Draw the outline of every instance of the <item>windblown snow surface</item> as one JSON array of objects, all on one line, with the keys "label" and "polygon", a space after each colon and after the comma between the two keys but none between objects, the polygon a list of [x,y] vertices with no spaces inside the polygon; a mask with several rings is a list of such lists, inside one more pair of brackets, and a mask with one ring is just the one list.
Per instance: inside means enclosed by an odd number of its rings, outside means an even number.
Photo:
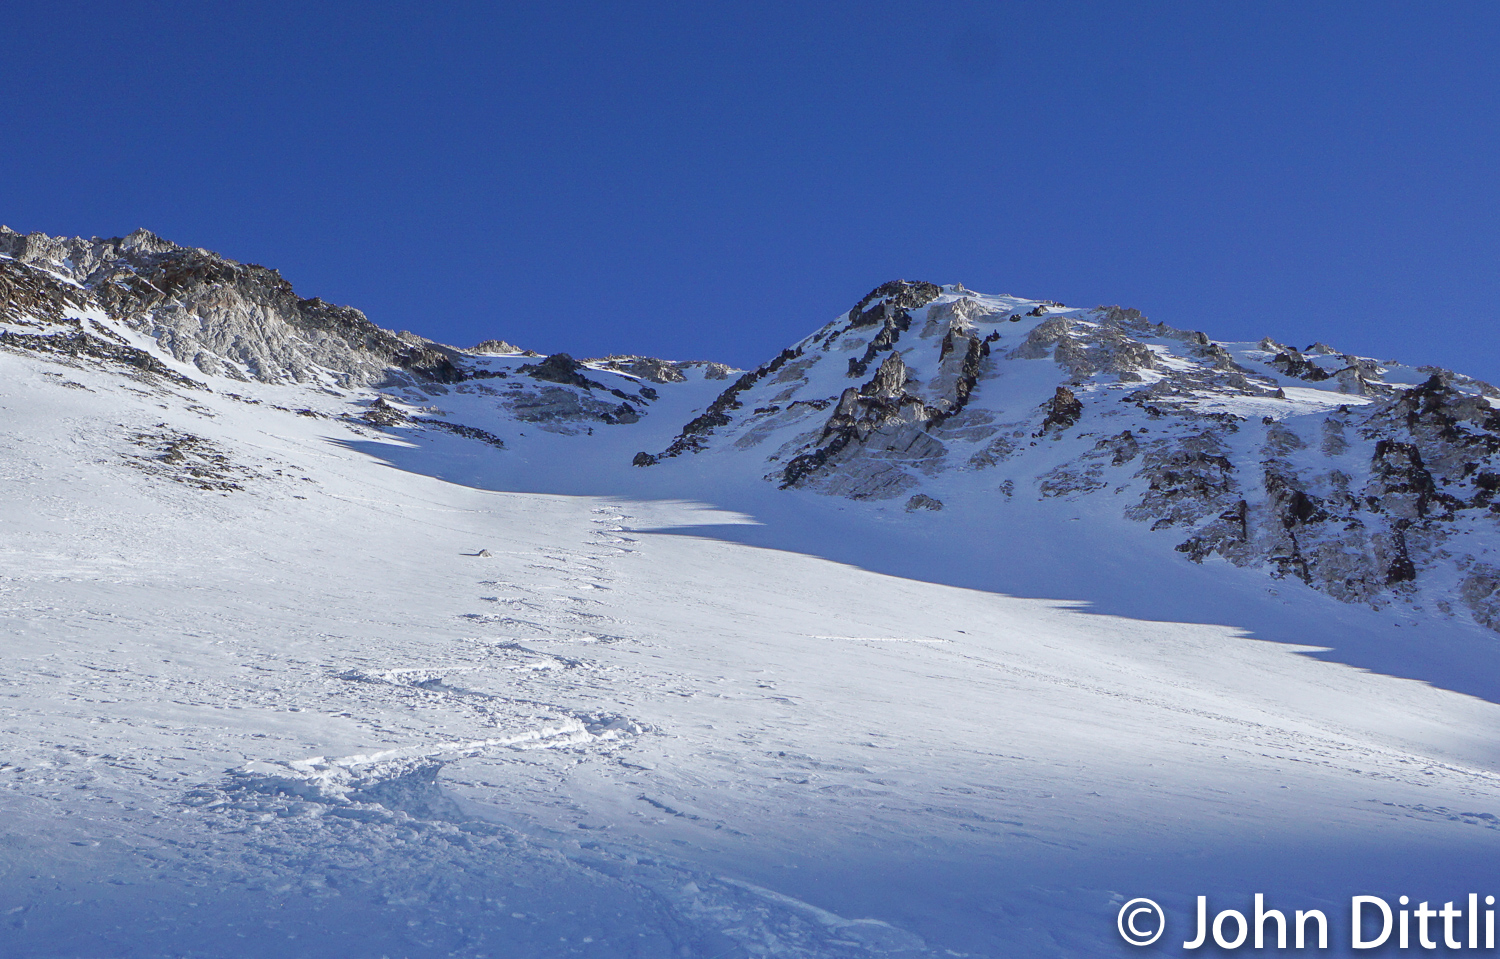
[{"label": "windblown snow surface", "polygon": [[[1182,952],[1197,895],[1214,908],[1323,909],[1333,922],[1330,953],[1348,952],[1348,899],[1361,893],[1441,902],[1500,892],[1497,639],[1471,623],[1353,605],[1219,561],[1195,565],[1151,543],[1147,527],[1073,501],[1017,496],[996,507],[918,511],[776,487],[721,456],[688,457],[645,470],[629,466],[634,451],[661,449],[725,387],[691,372],[634,424],[557,432],[495,413],[494,396],[455,391],[431,400],[453,419],[500,435],[506,449],[453,432],[372,428],[359,419],[374,391],[222,380],[161,358],[208,389],[122,376],[101,366],[0,351],[0,955],[33,957],[646,957],[1097,956]],[[1115,931],[1119,905],[1139,895],[1161,902],[1170,920],[1159,945],[1135,951]],[[590,369],[606,386],[639,387],[627,375]],[[515,369],[526,357],[494,356],[492,369]]]}]

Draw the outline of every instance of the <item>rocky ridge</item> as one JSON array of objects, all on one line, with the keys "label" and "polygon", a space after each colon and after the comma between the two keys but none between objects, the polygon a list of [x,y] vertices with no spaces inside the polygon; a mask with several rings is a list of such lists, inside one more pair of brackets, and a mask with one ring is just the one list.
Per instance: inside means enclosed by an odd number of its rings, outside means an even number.
[{"label": "rocky ridge", "polygon": [[364,396],[365,409],[351,418],[382,429],[445,429],[502,449],[503,439],[488,429],[415,414],[436,398],[466,393],[489,398],[502,420],[565,434],[637,422],[658,397],[656,385],[727,376],[727,366],[632,356],[579,361],[564,353],[546,357],[494,338],[465,351],[417,335],[380,328],[357,309],[299,296],[276,270],[232,260],[206,250],[179,246],[142,229],[122,238],[64,238],[0,228],[0,348],[49,356],[69,363],[100,364],[151,383],[191,389],[233,389],[232,382],[298,385]]},{"label": "rocky ridge", "polygon": [[[8,319],[18,319],[23,312],[64,323],[66,308],[94,308],[153,341],[170,356],[204,374],[245,381],[367,386],[403,380],[448,382],[459,378],[454,362],[458,352],[411,333],[397,333],[377,327],[358,310],[298,296],[276,270],[230,260],[205,250],[178,246],[142,229],[123,238],[57,238],[38,233],[23,235],[0,226],[0,291]],[[89,349],[94,339],[110,339],[95,324],[78,324],[80,348]]]}]

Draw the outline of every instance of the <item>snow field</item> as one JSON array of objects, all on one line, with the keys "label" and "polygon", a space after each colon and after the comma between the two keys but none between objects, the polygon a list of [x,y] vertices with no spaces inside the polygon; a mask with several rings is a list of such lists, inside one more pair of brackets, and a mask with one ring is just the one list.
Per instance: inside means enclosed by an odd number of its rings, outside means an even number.
[{"label": "snow field", "polygon": [[[1188,565],[1128,568],[1135,540],[1097,546],[1098,526],[1042,540],[1070,504],[1017,507],[997,533],[959,509],[920,519],[791,493],[780,500],[723,478],[716,505],[682,499],[691,471],[583,475],[606,458],[548,434],[514,458],[448,434],[395,440],[330,420],[349,400],[290,388],[235,387],[263,403],[123,385],[110,375],[51,366],[0,353],[0,469],[8,494],[0,504],[0,934],[9,954],[32,956],[623,956],[1118,955],[1117,904],[1146,894],[1183,917],[1194,895],[1240,909],[1257,890],[1283,908],[1334,908],[1354,893],[1407,892],[1437,901],[1490,890],[1498,820],[1494,703],[1401,676],[1430,678],[1392,652],[1392,625],[1310,593],[1268,602],[1262,581]],[[142,436],[201,437],[242,490],[202,489],[141,468]],[[1495,657],[1459,628],[1430,627],[1434,662],[1461,646],[1474,684],[1489,684]],[[576,487],[618,485],[618,495],[548,495],[570,471]],[[1379,660],[1388,675],[1344,664],[1362,655]],[[632,433],[617,445],[660,448]]]}]

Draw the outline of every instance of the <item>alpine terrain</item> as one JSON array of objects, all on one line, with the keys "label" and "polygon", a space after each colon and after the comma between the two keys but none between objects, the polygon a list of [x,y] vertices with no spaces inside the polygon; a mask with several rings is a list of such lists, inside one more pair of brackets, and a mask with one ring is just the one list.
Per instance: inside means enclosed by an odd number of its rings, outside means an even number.
[{"label": "alpine terrain", "polygon": [[[1320,910],[1330,919],[1329,953],[1349,953],[1350,896],[1447,903],[1500,893],[1500,390],[1453,371],[1349,355],[1325,343],[1221,342],[1112,305],[1090,308],[905,280],[775,308],[830,322],[749,372],[704,360],[540,355],[496,338],[465,349],[378,327],[356,309],[300,297],[277,272],[155,237],[62,238],[0,231],[0,954],[31,957],[1024,957],[1189,954],[1199,895],[1214,910]],[[1122,941],[1116,915],[1136,896],[1162,904],[1168,928],[1148,951]]]}]

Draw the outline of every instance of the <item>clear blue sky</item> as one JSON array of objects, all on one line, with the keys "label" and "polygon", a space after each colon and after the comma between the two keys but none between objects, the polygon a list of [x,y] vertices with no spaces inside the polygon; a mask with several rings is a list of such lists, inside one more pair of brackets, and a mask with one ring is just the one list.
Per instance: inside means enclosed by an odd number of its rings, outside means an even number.
[{"label": "clear blue sky", "polygon": [[281,269],[301,293],[362,307],[376,322],[464,345],[495,335],[544,351],[627,351],[755,364],[847,308],[877,283],[902,276],[1089,305],[1117,302],[1221,338],[1323,339],[1352,352],[1448,365],[1500,382],[1500,111],[1500,4],[1490,3],[860,3],[45,3],[8,5],[0,29],[5,68],[0,119],[0,221],[23,231],[109,236],[144,226],[171,239]]}]

